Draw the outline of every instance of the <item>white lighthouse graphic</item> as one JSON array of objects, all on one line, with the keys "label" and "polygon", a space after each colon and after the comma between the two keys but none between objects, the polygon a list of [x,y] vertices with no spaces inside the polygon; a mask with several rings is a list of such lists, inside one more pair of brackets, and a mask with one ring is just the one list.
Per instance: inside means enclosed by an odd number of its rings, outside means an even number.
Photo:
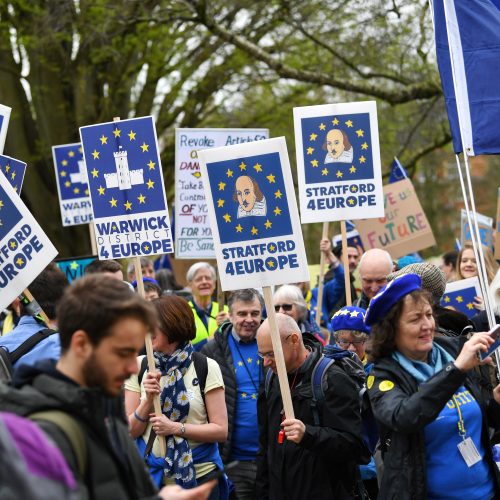
[{"label": "white lighthouse graphic", "polygon": [[128,190],[134,185],[144,184],[143,169],[129,170],[127,151],[122,150],[122,146],[119,146],[119,151],[113,153],[115,161],[116,173],[105,173],[104,176],[107,188],[118,188],[121,190]]}]

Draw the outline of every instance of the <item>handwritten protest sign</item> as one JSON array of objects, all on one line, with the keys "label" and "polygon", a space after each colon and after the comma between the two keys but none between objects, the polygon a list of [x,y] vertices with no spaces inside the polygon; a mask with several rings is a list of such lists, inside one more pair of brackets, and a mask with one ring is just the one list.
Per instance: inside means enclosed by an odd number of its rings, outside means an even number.
[{"label": "handwritten protest sign", "polygon": [[34,218],[3,174],[0,171],[0,309],[7,307],[17,296],[21,294],[40,273],[57,255],[57,251]]},{"label": "handwritten protest sign", "polygon": [[383,204],[382,183],[376,107],[375,101],[325,105],[294,108],[294,119],[301,218],[303,223],[322,222],[383,216]]},{"label": "handwritten protest sign", "polygon": [[11,108],[0,104],[0,154],[2,154],[4,148],[11,111]]},{"label": "handwritten protest sign", "polygon": [[173,248],[170,224],[156,133],[152,117],[137,118],[82,127],[80,129],[95,224],[95,232],[99,259],[110,259],[171,253]]},{"label": "handwritten protest sign", "polygon": [[94,261],[98,256],[90,256],[88,257],[79,257],[64,259],[56,259],[56,263],[59,268],[64,272],[69,282],[73,281],[84,276],[87,265]]},{"label": "handwritten protest sign", "polygon": [[17,193],[20,194],[26,170],[27,164],[24,162],[15,159],[5,155],[0,155],[0,171],[2,171],[9,182]]},{"label": "handwritten protest sign", "polygon": [[[481,243],[489,248],[493,248],[493,219],[480,213],[476,213],[481,242]],[[468,222],[466,210],[462,209],[461,212],[461,246],[463,247],[465,243],[471,243],[471,233]]]},{"label": "handwritten protest sign", "polygon": [[479,312],[474,306],[475,296],[482,297],[479,281],[477,277],[473,277],[452,282],[447,284],[445,292],[440,302],[441,306],[450,308],[463,313],[470,318]]},{"label": "handwritten protest sign", "polygon": [[179,259],[214,259],[215,255],[212,233],[209,222],[206,202],[197,154],[198,150],[250,142],[267,139],[269,135],[268,129],[176,129],[175,176],[175,257]]},{"label": "handwritten protest sign", "polygon": [[277,138],[261,141],[257,144],[248,144],[198,151],[221,282],[223,290],[233,290],[252,287],[256,288],[309,280],[306,257],[298,215],[285,139]]},{"label": "handwritten protest sign", "polygon": [[59,145],[52,147],[53,160],[59,199],[63,227],[90,223],[93,219],[92,212],[92,208],[89,194],[87,173],[83,156],[83,150],[80,143],[75,143],[71,144]]},{"label": "handwritten protest sign", "polygon": [[395,258],[435,245],[435,241],[432,230],[419,201],[411,181],[407,179],[383,186],[384,196],[385,216],[375,220],[356,220],[356,225],[366,250],[373,248],[380,248],[386,250]]}]

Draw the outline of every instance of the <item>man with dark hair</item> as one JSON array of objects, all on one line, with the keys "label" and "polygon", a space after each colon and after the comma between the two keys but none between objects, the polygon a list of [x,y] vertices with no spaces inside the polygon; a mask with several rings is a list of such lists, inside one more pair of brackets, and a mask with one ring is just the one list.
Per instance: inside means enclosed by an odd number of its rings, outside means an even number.
[{"label": "man with dark hair", "polygon": [[[55,263],[50,263],[29,286],[29,290],[50,321],[47,325],[33,314],[33,308],[21,303],[21,317],[16,327],[6,336],[0,338],[0,346],[11,354],[23,344],[37,334],[38,342],[25,354],[12,364],[14,369],[24,364],[32,365],[43,358],[60,359],[60,345],[59,336],[55,330],[48,331],[49,328],[56,328],[56,306],[69,283],[65,275]],[[44,335],[38,334],[45,330]]]},{"label": "man with dark hair", "polygon": [[85,270],[85,274],[95,274],[100,273],[107,274],[113,276],[122,281],[124,279],[122,267],[118,261],[114,260],[103,260],[95,259],[86,266]]},{"label": "man with dark hair", "polygon": [[239,464],[226,473],[235,485],[237,495],[240,500],[253,499],[255,494],[256,463],[259,441],[259,435],[256,427],[257,415],[257,401],[260,385],[263,379],[262,364],[258,356],[256,335],[262,319],[263,299],[256,289],[244,289],[233,292],[228,300],[229,314],[229,321],[224,322],[215,333],[213,338],[200,351],[216,361],[221,368],[225,387],[225,396],[228,413],[228,439],[220,446],[221,456],[224,464],[238,459]]},{"label": "man with dark hair", "polygon": [[129,289],[126,284],[111,277],[90,275],[75,282],[67,290],[58,307],[58,314],[62,353],[59,361],[45,360],[33,366],[23,366],[18,372],[12,387],[0,385],[1,409],[25,416],[32,415],[62,452],[74,474],[81,492],[81,498],[91,498],[96,500],[158,498],[199,498],[191,492],[180,493],[178,487],[168,487],[161,490],[158,495],[129,434],[121,394],[124,381],[138,371],[136,357],[144,342],[146,333],[156,327],[156,315],[151,305]]}]

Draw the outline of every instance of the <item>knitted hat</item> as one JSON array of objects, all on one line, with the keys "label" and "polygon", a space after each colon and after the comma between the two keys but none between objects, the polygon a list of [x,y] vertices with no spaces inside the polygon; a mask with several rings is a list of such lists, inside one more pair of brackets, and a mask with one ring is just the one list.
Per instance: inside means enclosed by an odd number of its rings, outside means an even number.
[{"label": "knitted hat", "polygon": [[421,288],[421,278],[415,274],[404,274],[395,278],[381,289],[371,300],[365,316],[365,323],[370,326],[380,321],[387,315],[394,305],[407,295],[413,291]]},{"label": "knitted hat", "polygon": [[348,330],[362,332],[370,335],[371,328],[366,325],[364,320],[366,311],[364,309],[354,306],[345,306],[335,313],[332,318],[330,327],[332,332],[343,330]]},{"label": "knitted hat", "polygon": [[415,274],[421,277],[422,281],[422,288],[431,293],[435,302],[439,302],[444,294],[446,287],[446,277],[442,270],[440,270],[435,264],[424,262],[422,263],[416,263],[408,265],[398,271],[392,273],[387,277],[387,281],[390,282],[395,278],[404,274]]}]

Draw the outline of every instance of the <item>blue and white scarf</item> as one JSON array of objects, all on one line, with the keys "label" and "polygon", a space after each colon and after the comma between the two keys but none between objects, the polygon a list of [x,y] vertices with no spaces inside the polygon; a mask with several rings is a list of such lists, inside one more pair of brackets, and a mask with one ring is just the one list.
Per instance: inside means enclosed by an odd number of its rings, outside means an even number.
[{"label": "blue and white scarf", "polygon": [[[160,401],[163,414],[172,421],[186,422],[190,407],[189,398],[183,378],[192,361],[193,348],[190,342],[180,345],[178,349],[170,355],[154,352],[156,367],[165,378],[165,384],[160,396]],[[167,453],[166,451],[164,474],[175,479],[176,483],[185,488],[190,488],[196,486],[196,478],[191,449],[186,438],[171,435],[166,438]]]},{"label": "blue and white scarf", "polygon": [[429,355],[427,363],[409,359],[398,351],[394,351],[392,354],[392,358],[398,362],[402,368],[403,368],[415,378],[419,385],[426,382],[430,378],[443,369],[444,366],[448,363],[454,361],[454,358],[444,349],[435,343],[433,343],[433,348]]}]

